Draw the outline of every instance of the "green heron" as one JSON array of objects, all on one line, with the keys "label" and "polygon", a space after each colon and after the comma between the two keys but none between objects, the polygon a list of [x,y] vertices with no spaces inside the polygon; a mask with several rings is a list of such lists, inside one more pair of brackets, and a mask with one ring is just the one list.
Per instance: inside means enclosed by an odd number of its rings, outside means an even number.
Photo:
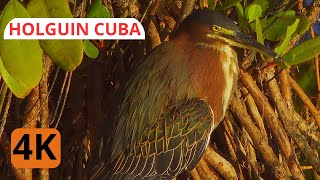
[{"label": "green heron", "polygon": [[237,54],[230,46],[236,46],[250,49],[275,58],[279,58],[277,54],[239,31],[235,22],[222,14],[209,10],[198,10],[189,15],[181,24],[172,40],[164,43],[155,48],[151,53],[132,73],[124,89],[123,98],[120,104],[115,120],[117,124],[112,137],[111,153],[109,158],[95,176],[96,179],[172,179],[185,170],[191,170],[196,166],[203,154],[209,142],[211,134],[224,117],[232,94],[236,84],[238,73]]}]

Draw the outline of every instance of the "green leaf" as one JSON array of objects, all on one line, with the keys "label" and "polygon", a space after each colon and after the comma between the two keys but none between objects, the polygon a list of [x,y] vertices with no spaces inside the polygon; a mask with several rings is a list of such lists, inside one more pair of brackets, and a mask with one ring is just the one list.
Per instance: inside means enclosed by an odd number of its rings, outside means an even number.
[{"label": "green leaf", "polygon": [[264,40],[262,32],[262,28],[260,22],[260,20],[257,16],[256,19],[256,27],[257,41],[262,44],[264,45]]},{"label": "green leaf", "polygon": [[13,93],[13,94],[19,98],[23,98],[29,94],[32,89],[33,88],[27,87],[23,85],[12,77],[7,71],[4,66],[2,60],[0,56],[0,70],[1,76],[4,80],[5,82]]},{"label": "green leaf", "polygon": [[64,70],[67,71],[72,71],[78,66],[79,66],[83,58],[83,41],[81,40],[41,40],[40,43],[41,47],[56,64]]},{"label": "green leaf", "polygon": [[[94,0],[91,5],[86,16],[88,18],[110,18],[110,13],[106,7],[102,4],[102,0]],[[93,58],[94,58],[98,57],[99,51],[99,49],[92,44],[89,40],[84,40],[84,51],[88,57]]]},{"label": "green leaf", "polygon": [[[75,69],[81,62],[83,57],[83,40],[40,40],[40,46],[56,64],[66,71],[71,71]],[[73,17],[69,8],[68,0],[31,0],[27,5],[27,9],[32,17],[43,18],[71,18]]]},{"label": "green leaf", "polygon": [[238,18],[239,28],[243,31],[249,32],[247,31],[249,30],[248,27],[247,20],[246,20],[243,8],[241,4],[239,3],[235,5],[238,16]]},{"label": "green leaf", "polygon": [[275,17],[290,16],[290,17],[295,16],[296,12],[293,10],[289,10],[287,11],[283,11],[278,13],[274,15]]},{"label": "green leaf", "polygon": [[[269,18],[261,20],[261,24],[265,37],[267,40],[276,41],[284,40],[286,36],[287,28],[289,26],[293,24],[296,20],[297,19],[302,20],[302,23],[299,23],[298,27],[295,33],[303,34],[308,28],[308,22],[303,18],[299,16],[295,16],[295,12],[290,10],[291,11],[282,12],[275,15]],[[254,22],[250,24],[252,29],[256,32],[255,26],[256,28],[255,22]]]},{"label": "green leaf", "polygon": [[94,59],[98,57],[99,53],[99,49],[92,44],[89,40],[84,40],[84,51],[88,57],[92,58]]},{"label": "green leaf", "polygon": [[296,16],[296,19],[297,17],[300,21],[296,32],[300,35],[302,35],[309,29],[310,25],[310,24],[307,18],[302,16]]},{"label": "green leaf", "polygon": [[18,97],[22,98],[28,94],[39,82],[41,78],[42,74],[42,51],[37,40],[4,40],[3,36],[6,25],[14,18],[29,18],[30,16],[24,7],[16,0],[11,0],[7,5],[2,13],[2,17],[0,21],[0,55],[2,59],[1,63],[2,65],[0,72],[4,80],[7,84],[13,93]]},{"label": "green leaf", "polygon": [[39,17],[46,18],[50,17],[50,14],[46,4],[45,0],[32,0],[27,4],[27,8],[26,6],[28,13],[29,11],[30,16],[35,17]]},{"label": "green leaf", "polygon": [[[69,7],[69,3],[68,0],[42,0],[41,1],[45,2],[47,9],[50,15],[50,17],[57,18],[72,18],[73,16],[71,12]],[[39,2],[40,0],[36,0]],[[33,17],[32,14],[31,16]]]},{"label": "green leaf", "polygon": [[221,5],[217,5],[216,9],[220,11],[223,10],[230,8],[241,2],[241,0],[227,0],[229,1],[224,1]]},{"label": "green leaf", "polygon": [[307,61],[313,58],[317,55],[320,54],[320,36],[315,37],[317,38],[310,39],[304,42],[292,49],[287,53],[283,56],[287,64],[292,65],[299,64],[303,62]]},{"label": "green leaf", "polygon": [[[256,28],[257,40],[259,43],[264,45],[264,38],[262,32],[261,23],[260,25],[260,20],[257,16],[256,19]],[[264,60],[266,59],[264,55],[260,53],[262,59]]]},{"label": "green leaf", "polygon": [[261,8],[262,12],[265,12],[269,7],[269,2],[265,0],[256,0],[251,4],[258,4]]},{"label": "green leaf", "polygon": [[292,36],[296,30],[300,21],[299,19],[295,19],[297,20],[290,26],[288,26],[286,35],[285,39],[281,44],[279,47],[275,48],[275,52],[280,55],[282,55],[285,51],[287,49],[289,42],[290,41]]},{"label": "green leaf", "polygon": [[257,18],[255,17],[260,17],[262,14],[262,10],[260,5],[256,4],[253,4],[249,5],[246,9],[246,17],[248,18],[249,22],[249,23],[255,20]]},{"label": "green leaf", "polygon": [[103,5],[102,4],[102,0],[94,0],[91,5],[86,16],[88,18],[110,18],[110,13],[107,8]]},{"label": "green leaf", "polygon": [[242,7],[241,3],[237,3],[235,6],[238,14],[239,15],[243,17],[245,16],[243,6]]}]

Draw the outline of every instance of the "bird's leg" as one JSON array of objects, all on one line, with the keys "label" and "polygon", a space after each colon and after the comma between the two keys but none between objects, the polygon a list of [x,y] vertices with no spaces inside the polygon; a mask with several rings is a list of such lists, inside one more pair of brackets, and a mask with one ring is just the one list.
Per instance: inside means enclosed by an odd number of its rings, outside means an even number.
[{"label": "bird's leg", "polygon": [[[275,68],[277,65],[274,60],[273,62],[269,63],[260,69],[261,71],[266,69],[269,68]],[[283,71],[285,69],[279,69],[281,70],[277,70],[272,78],[271,78],[264,83],[265,84],[267,84],[271,81]]]},{"label": "bird's leg", "polygon": [[265,65],[265,66],[260,69],[261,70],[263,70],[267,68],[272,68],[276,66],[277,64],[276,65],[275,61],[272,62]]},{"label": "bird's leg", "polygon": [[104,45],[100,42],[99,44],[97,40],[90,40],[90,41],[96,48],[101,49],[103,46]]},{"label": "bird's leg", "polygon": [[273,79],[281,73],[284,69],[279,69],[281,70],[276,71],[273,77],[271,78],[267,81],[266,80],[266,84],[273,80]]}]

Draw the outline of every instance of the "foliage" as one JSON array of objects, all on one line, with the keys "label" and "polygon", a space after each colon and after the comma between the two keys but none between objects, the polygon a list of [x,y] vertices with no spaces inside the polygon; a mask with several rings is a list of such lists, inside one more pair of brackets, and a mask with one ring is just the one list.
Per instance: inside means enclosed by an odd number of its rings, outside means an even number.
[{"label": "foliage", "polygon": [[[1,68],[1,73],[10,89],[17,97],[24,98],[39,82],[42,75],[42,50],[58,65],[63,69],[67,71],[72,71],[81,63],[83,56],[83,44],[81,40],[39,40],[41,41],[33,40],[4,40],[3,35],[4,29],[11,19],[15,18],[32,17],[56,17],[60,18],[65,17],[72,17],[67,0],[50,1],[46,0],[31,0],[27,5],[27,10],[16,0],[10,0],[2,14],[2,17],[0,21],[0,30],[1,34],[0,45],[0,53],[3,65]],[[68,48],[68,52],[64,50]]]},{"label": "foliage", "polygon": [[256,19],[257,18],[261,17],[262,13],[262,10],[260,5],[258,4],[252,4],[247,8],[246,9],[246,17],[248,18],[249,22],[250,23]]},{"label": "foliage", "polygon": [[110,17],[110,13],[107,8],[103,5],[102,4],[102,0],[94,0],[91,5],[89,9],[88,10],[86,17],[89,18],[108,18]]},{"label": "foliage", "polygon": [[38,41],[34,40],[27,41],[15,40],[4,40],[3,38],[4,30],[6,26],[13,18],[18,17],[30,17],[28,13],[20,3],[16,0],[13,0],[8,3],[2,14],[2,17],[0,23],[0,53],[2,61],[0,63],[0,72],[5,81],[13,93],[18,97],[22,98],[26,96],[39,82],[41,78],[42,70],[42,51],[39,45]]},{"label": "foliage", "polygon": [[[91,5],[86,16],[88,18],[110,18],[110,13],[106,7],[102,5],[102,0],[94,0]],[[98,57],[99,53],[99,49],[95,46],[88,40],[84,40],[84,51],[88,57],[93,58],[93,59]]]},{"label": "foliage", "polygon": [[280,55],[282,55],[284,53],[288,46],[290,39],[291,41],[292,36],[296,30],[300,21],[299,19],[296,19],[294,23],[291,25],[287,27],[287,31],[285,37],[285,38],[280,45],[281,46],[279,46],[275,48],[275,52],[279,54]]},{"label": "foliage", "polygon": [[320,54],[320,36],[317,37],[306,41],[297,46],[284,55],[284,59],[286,59],[286,62],[291,65],[299,64],[303,62],[307,61],[315,57],[315,56]]},{"label": "foliage", "polygon": [[[48,56],[58,65],[65,71],[71,71],[75,69],[81,62],[83,57],[83,45],[81,40],[40,40],[39,42],[41,47]],[[57,0],[53,1],[47,0],[32,0],[27,4],[27,9],[31,17],[38,17],[38,18],[42,17],[63,18],[72,18],[71,12],[69,8],[68,0]],[[69,51],[65,51],[66,48]]]},{"label": "foliage", "polygon": [[[299,16],[295,16],[295,11],[291,11],[281,12],[269,18],[261,20],[261,24],[267,40],[274,41],[284,40],[286,37],[286,33],[287,27],[291,25],[298,19],[300,20],[299,25],[296,30],[295,33],[297,33],[301,35],[305,33],[305,31],[309,28],[309,24],[306,18]],[[255,23],[252,23],[251,26],[254,31],[255,29]]]},{"label": "foliage", "polygon": [[88,40],[84,40],[84,51],[88,57],[93,58],[93,59],[98,57],[99,53],[99,49],[93,44]]}]

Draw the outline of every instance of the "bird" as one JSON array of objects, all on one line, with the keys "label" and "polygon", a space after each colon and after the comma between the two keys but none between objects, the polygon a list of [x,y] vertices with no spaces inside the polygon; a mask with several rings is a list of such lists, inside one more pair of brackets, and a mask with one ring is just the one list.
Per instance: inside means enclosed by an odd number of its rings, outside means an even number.
[{"label": "bird", "polygon": [[207,9],[201,9],[193,12],[183,20],[172,39],[154,48],[142,63],[130,73],[129,80],[125,84],[115,117],[116,126],[112,132],[109,157],[97,169],[92,179],[111,179],[124,180],[147,179],[172,179],[185,171],[190,171],[197,165],[210,141],[210,136],[213,131],[224,118],[233,93],[237,85],[239,67],[237,54],[233,47],[246,48],[274,58],[281,58],[276,53],[239,30],[236,22],[221,13]]}]

